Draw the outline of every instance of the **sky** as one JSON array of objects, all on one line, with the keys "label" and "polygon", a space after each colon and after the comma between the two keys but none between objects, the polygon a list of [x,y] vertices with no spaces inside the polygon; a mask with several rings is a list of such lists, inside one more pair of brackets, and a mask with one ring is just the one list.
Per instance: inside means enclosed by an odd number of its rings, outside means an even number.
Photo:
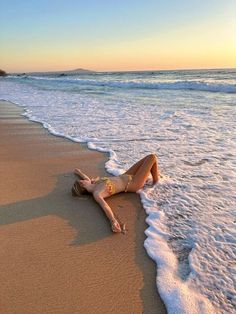
[{"label": "sky", "polygon": [[57,70],[69,70],[79,68],[102,71],[151,70],[209,68],[236,68],[236,0],[20,0],[0,0],[0,68],[8,72],[52,71]]}]

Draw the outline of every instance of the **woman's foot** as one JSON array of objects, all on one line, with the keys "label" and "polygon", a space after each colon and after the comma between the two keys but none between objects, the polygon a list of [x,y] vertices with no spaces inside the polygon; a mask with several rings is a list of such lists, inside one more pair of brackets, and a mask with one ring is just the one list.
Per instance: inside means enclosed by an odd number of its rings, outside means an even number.
[{"label": "woman's foot", "polygon": [[121,227],[117,220],[113,219],[115,220],[111,220],[111,228],[114,233],[121,233],[122,232]]}]

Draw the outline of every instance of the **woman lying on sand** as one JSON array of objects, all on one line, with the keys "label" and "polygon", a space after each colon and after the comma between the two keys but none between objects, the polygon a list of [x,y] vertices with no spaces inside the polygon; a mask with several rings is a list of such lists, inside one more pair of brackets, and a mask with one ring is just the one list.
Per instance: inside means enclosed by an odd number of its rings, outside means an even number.
[{"label": "woman lying on sand", "polygon": [[97,179],[91,179],[79,169],[75,169],[75,173],[80,177],[80,180],[76,180],[72,188],[72,196],[79,196],[85,194],[92,194],[97,203],[101,206],[110,221],[112,231],[118,233],[124,231],[124,225],[122,231],[122,227],[118,221],[115,217],[110,207],[104,199],[112,195],[122,192],[135,192],[142,188],[147,180],[150,173],[152,174],[153,184],[157,183],[159,178],[159,174],[157,162],[157,158],[155,154],[150,154],[139,161],[135,164],[123,174],[118,176],[95,178]]}]

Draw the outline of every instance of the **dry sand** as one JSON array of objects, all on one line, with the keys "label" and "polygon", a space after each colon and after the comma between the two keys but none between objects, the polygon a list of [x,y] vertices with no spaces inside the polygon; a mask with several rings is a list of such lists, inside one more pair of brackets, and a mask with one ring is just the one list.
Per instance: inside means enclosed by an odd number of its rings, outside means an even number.
[{"label": "dry sand", "polygon": [[35,313],[166,313],[165,308],[157,293],[155,280],[156,274],[156,265],[147,255],[143,245],[145,239],[144,230],[148,227],[145,223],[145,213],[141,206],[138,195],[130,193],[117,195],[110,198],[108,202],[122,221],[126,222],[128,229],[127,235],[111,233],[109,223],[102,211],[90,196],[79,198],[71,197],[70,188],[75,178],[72,172],[75,167],[79,167],[91,176],[105,175],[104,164],[107,159],[106,155],[88,149],[84,146],[50,134],[40,124],[31,122],[21,116],[22,109],[8,102],[0,101],[0,173],[1,177],[0,196],[1,203],[0,212],[0,313],[8,314],[13,313],[21,314]]}]

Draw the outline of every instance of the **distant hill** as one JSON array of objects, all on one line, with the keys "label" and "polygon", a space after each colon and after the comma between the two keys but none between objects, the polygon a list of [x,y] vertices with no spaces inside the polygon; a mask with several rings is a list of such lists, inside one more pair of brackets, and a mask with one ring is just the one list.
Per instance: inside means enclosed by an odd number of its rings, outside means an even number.
[{"label": "distant hill", "polygon": [[0,76],[6,76],[8,74],[6,72],[0,69]]},{"label": "distant hill", "polygon": [[80,68],[77,69],[65,71],[63,72],[68,72],[66,73],[71,72],[83,73],[92,72],[96,72],[94,71]]}]

